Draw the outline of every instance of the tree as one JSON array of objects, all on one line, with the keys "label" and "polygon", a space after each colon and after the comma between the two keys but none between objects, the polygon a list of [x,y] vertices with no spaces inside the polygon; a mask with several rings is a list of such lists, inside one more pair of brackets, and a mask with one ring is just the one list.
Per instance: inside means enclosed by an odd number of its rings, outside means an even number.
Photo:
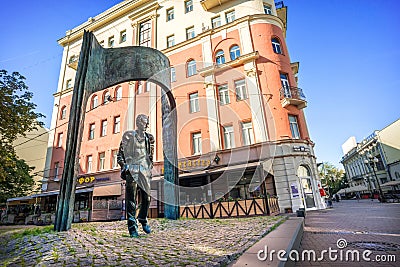
[{"label": "tree", "polygon": [[[13,146],[13,142],[20,136],[26,136],[26,133],[38,127],[36,126],[43,126],[43,123],[37,120],[45,115],[35,112],[36,104],[32,103],[31,100],[33,93],[28,90],[28,86],[25,83],[25,78],[17,72],[10,74],[5,70],[0,70],[0,99],[1,103],[0,108],[0,185],[1,190],[7,188],[7,192],[16,192],[13,196],[22,195],[26,192],[24,185],[32,186],[28,176],[33,181],[29,173],[31,169],[23,160],[18,159]],[[0,195],[3,195],[4,191],[0,191]],[[15,187],[13,190],[11,187]]]},{"label": "tree", "polygon": [[32,176],[30,172],[33,168],[28,166],[25,161],[14,156],[10,159],[16,164],[14,166],[10,165],[5,167],[4,169],[6,173],[6,179],[0,183],[0,203],[4,203],[8,198],[12,198],[25,195],[30,191],[31,191],[35,183]]},{"label": "tree", "polygon": [[320,164],[319,165],[319,176],[321,177],[321,181],[324,186],[328,187],[329,192],[331,196],[337,193],[340,189],[345,187],[346,185],[346,180],[344,171],[335,167],[334,165],[328,162],[324,162]]}]

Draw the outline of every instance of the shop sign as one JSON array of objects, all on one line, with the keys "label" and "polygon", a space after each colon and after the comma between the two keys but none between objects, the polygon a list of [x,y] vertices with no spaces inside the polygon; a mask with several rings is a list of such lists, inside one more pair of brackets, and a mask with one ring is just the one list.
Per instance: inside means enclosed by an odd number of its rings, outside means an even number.
[{"label": "shop sign", "polygon": [[[181,170],[191,170],[198,169],[202,167],[206,167],[210,166],[211,162],[211,160],[202,160],[198,159],[196,160],[192,160],[178,161],[178,169]],[[161,168],[161,173],[164,174],[164,167]]]},{"label": "shop sign", "polygon": [[81,184],[87,183],[91,183],[95,181],[99,182],[102,181],[106,181],[110,180],[110,177],[102,177],[97,178],[93,176],[88,176],[84,177],[79,177],[77,180],[78,183]]}]

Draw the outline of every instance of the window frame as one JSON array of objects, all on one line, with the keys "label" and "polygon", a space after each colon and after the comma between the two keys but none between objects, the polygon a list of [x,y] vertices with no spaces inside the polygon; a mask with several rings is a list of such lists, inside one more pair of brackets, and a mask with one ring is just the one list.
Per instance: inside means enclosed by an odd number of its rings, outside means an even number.
[{"label": "window frame", "polygon": [[221,106],[230,104],[230,100],[228,84],[221,84],[217,86],[219,102]]},{"label": "window frame", "polygon": [[[231,149],[236,147],[235,144],[234,134],[234,130],[233,125],[227,125],[223,126],[224,146],[224,149]],[[228,130],[229,127],[229,132]],[[228,142],[229,141],[231,142]]]},{"label": "window frame", "polygon": [[193,76],[197,74],[197,62],[193,59],[189,59],[191,60],[187,61],[186,68],[187,66],[187,77],[189,77]]},{"label": "window frame", "polygon": [[115,47],[115,39],[114,35],[113,35],[109,37],[108,40],[108,47],[111,48]]},{"label": "window frame", "polygon": [[111,165],[112,169],[116,169],[120,167],[119,166],[117,159],[118,151],[118,149],[115,149],[111,150]]},{"label": "window frame", "polygon": [[[194,26],[189,26],[191,27],[186,28],[186,40],[189,40],[195,38],[196,34],[195,36],[195,30]],[[188,35],[191,34],[191,36]]]},{"label": "window frame", "polygon": [[120,44],[126,42],[127,38],[127,33],[126,28],[124,31],[123,29],[120,33],[120,38],[119,42]]},{"label": "window frame", "polygon": [[172,35],[167,36],[167,48],[169,48],[175,45],[175,38],[174,34]]},{"label": "window frame", "polygon": [[[174,7],[172,7],[166,10],[166,20],[167,22],[173,20],[174,18]],[[170,13],[168,12],[172,11],[172,13]],[[171,15],[172,14],[172,17]]]},{"label": "window frame", "polygon": [[101,120],[101,126],[100,137],[104,137],[107,136],[107,127],[108,123],[107,119],[103,119],[105,120]]},{"label": "window frame", "polygon": [[[292,114],[288,114],[288,118],[290,130],[292,135],[292,139],[301,139],[300,126],[299,128],[298,120],[298,116]],[[291,121],[291,118],[294,118],[295,121]],[[297,133],[295,132],[296,130],[297,132]]]},{"label": "window frame", "polygon": [[[217,16],[216,16],[212,18],[211,19],[211,25],[213,29],[220,27],[222,24],[221,16],[219,15]],[[216,20],[218,21],[215,21]],[[215,23],[216,22],[218,23]],[[216,25],[217,24],[219,25]]]},{"label": "window frame", "polygon": [[147,47],[151,47],[152,37],[152,23],[150,19],[145,21],[144,21],[139,24],[138,43],[139,46]]},{"label": "window frame", "polygon": [[93,157],[92,155],[88,155],[86,159],[86,171],[87,173],[92,172],[93,168]]},{"label": "window frame", "polygon": [[58,162],[58,161],[54,163],[54,171],[53,180],[55,181],[59,181],[59,177],[58,179],[59,174],[60,162]]},{"label": "window frame", "polygon": [[193,0],[187,0],[185,1],[184,2],[185,14],[193,11]]},{"label": "window frame", "polygon": [[[263,6],[264,14],[271,15],[272,15],[272,8],[269,4],[265,3],[263,3]],[[270,10],[267,12],[265,11]],[[267,6],[267,10],[266,8]]]},{"label": "window frame", "polygon": [[175,67],[170,67],[171,73],[171,82],[176,82],[176,72]]},{"label": "window frame", "polygon": [[57,148],[61,148],[63,144],[63,132],[61,132],[57,134]]},{"label": "window frame", "polygon": [[106,162],[105,152],[99,152],[98,155],[98,171],[102,171],[105,170],[105,160]]},{"label": "window frame", "polygon": [[[241,56],[240,46],[239,48],[239,46],[235,44],[236,45],[232,45],[229,50],[230,58],[232,61],[235,60]],[[232,50],[235,49],[234,51]],[[235,56],[232,56],[233,55]]]},{"label": "window frame", "polygon": [[66,89],[68,89],[73,88],[72,79],[68,79],[66,82]]},{"label": "window frame", "polygon": [[[197,132],[195,132],[191,133],[191,137],[192,151],[192,155],[201,155],[202,153],[202,140],[201,131]],[[196,151],[196,146],[198,149],[198,151]]]},{"label": "window frame", "polygon": [[[244,77],[243,79],[235,80],[234,83],[235,87],[236,101],[242,101],[248,99],[248,95],[247,88],[246,80]],[[238,90],[238,85],[239,82],[243,82],[243,86],[240,86],[239,88],[241,88],[240,93],[239,95]],[[237,97],[240,95],[242,97]]]},{"label": "window frame", "polygon": [[66,119],[67,110],[65,104],[61,109],[60,116],[60,120]]},{"label": "window frame", "polygon": [[91,109],[94,109],[98,107],[99,105],[98,96],[96,93],[91,99]]},{"label": "window frame", "polygon": [[121,125],[121,117],[119,114],[118,116],[114,116],[113,123],[113,134],[115,134],[120,133]]},{"label": "window frame", "polygon": [[[255,143],[254,136],[254,131],[252,123],[252,121],[243,121],[241,122],[242,132],[243,146],[246,146],[251,145]],[[249,125],[252,127],[247,127],[247,125]],[[248,140],[248,144],[247,142]],[[249,138],[246,138],[247,137]]]},{"label": "window frame", "polygon": [[89,126],[88,136],[88,140],[91,140],[95,139],[95,123],[90,123]]},{"label": "window frame", "polygon": [[224,51],[221,49],[222,50],[218,50],[215,54],[215,63],[218,65],[225,64],[226,60],[225,59]]},{"label": "window frame", "polygon": [[[189,112],[190,114],[199,112],[200,110],[199,99],[199,95],[197,90],[196,92],[188,93],[189,103]],[[196,97],[194,98],[191,97],[194,96],[196,95]]]},{"label": "window frame", "polygon": [[115,97],[116,101],[118,101],[122,100],[122,86],[117,86],[115,90]]},{"label": "window frame", "polygon": [[[280,39],[277,37],[275,36],[271,38],[271,42],[273,50],[273,51],[275,54],[279,54],[283,55],[283,49]],[[277,41],[274,41],[275,40]]]},{"label": "window frame", "polygon": [[[235,10],[231,10],[226,12],[225,11],[225,16],[226,22],[227,24],[232,22],[236,19],[235,14]],[[233,19],[231,18],[233,17]],[[233,13],[233,16],[232,15]]]}]

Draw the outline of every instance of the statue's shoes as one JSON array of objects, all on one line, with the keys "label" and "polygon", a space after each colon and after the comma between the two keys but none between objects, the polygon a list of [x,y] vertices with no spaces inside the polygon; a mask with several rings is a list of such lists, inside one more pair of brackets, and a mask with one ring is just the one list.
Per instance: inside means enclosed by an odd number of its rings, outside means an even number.
[{"label": "statue's shoes", "polygon": [[139,236],[138,232],[135,231],[135,232],[130,233],[130,237],[133,238],[138,238]]},{"label": "statue's shoes", "polygon": [[151,229],[149,225],[147,223],[146,225],[142,225],[142,227],[143,231],[147,234],[150,234],[151,233]]}]

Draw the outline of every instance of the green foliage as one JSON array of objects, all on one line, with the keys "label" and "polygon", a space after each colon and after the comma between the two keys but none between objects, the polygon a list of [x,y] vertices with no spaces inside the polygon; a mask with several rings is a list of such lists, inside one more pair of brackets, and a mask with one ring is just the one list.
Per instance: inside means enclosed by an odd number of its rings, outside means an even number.
[{"label": "green foliage", "polygon": [[30,168],[24,161],[17,158],[14,148],[12,144],[19,136],[25,136],[26,133],[44,124],[37,120],[45,116],[40,113],[34,112],[36,105],[31,102],[32,94],[25,83],[25,78],[17,72],[9,73],[5,70],[0,70],[0,99],[1,103],[0,108],[0,195],[0,203],[10,197],[23,196],[26,191],[25,187],[32,187],[33,183],[31,182],[32,178],[29,174]]},{"label": "green foliage", "polygon": [[328,188],[329,189],[329,193],[332,195],[336,193],[341,189],[346,187],[347,185],[347,181],[346,176],[343,170],[337,168],[332,164],[328,162],[324,162],[318,167],[319,173],[319,175],[321,178],[322,185]]},{"label": "green foliage", "polygon": [[29,236],[37,236],[46,233],[50,233],[54,232],[53,230],[54,226],[53,225],[49,225],[47,226],[39,227],[29,228],[19,232],[13,234],[13,239],[22,238],[20,237]]}]

